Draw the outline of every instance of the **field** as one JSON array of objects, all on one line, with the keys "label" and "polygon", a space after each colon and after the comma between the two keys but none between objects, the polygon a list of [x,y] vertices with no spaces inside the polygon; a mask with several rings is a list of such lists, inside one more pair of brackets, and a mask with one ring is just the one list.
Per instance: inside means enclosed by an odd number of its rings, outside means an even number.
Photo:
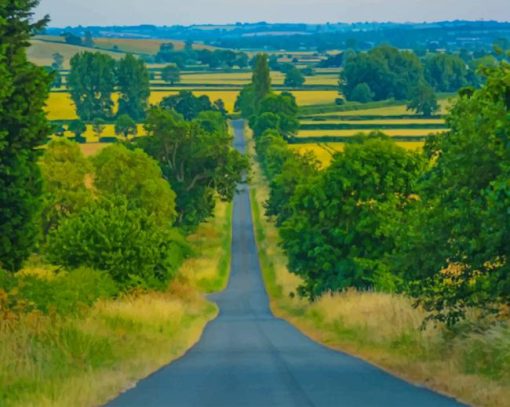
[{"label": "field", "polygon": [[[346,143],[319,143],[315,144],[291,144],[289,148],[301,154],[309,153],[307,152],[313,153],[321,164],[322,168],[329,165],[332,159],[334,154],[344,151]],[[423,148],[425,142],[397,142],[396,144],[408,150],[415,150],[417,151]]]},{"label": "field", "polygon": [[[350,129],[346,130],[300,130],[297,136],[298,138],[303,137],[351,137],[361,132],[368,132],[371,130],[363,130]],[[431,134],[443,131],[442,129],[384,129],[383,132],[389,136],[399,137],[403,137],[407,136],[412,137],[426,137]],[[373,130],[378,130],[375,125]]]},{"label": "field", "polygon": [[[73,120],[77,118],[74,104],[69,93],[63,92],[51,92],[47,104],[48,119],[53,120]],[[332,102],[337,94],[333,91],[293,91],[299,105],[306,105],[311,104]],[[228,112],[232,113],[234,109],[234,105],[239,92],[236,90],[192,90],[195,95],[207,95],[213,101],[222,99]],[[164,97],[177,94],[179,89],[169,91],[167,90],[153,90],[149,99],[149,104],[159,104]],[[114,103],[119,96],[114,95]]]}]

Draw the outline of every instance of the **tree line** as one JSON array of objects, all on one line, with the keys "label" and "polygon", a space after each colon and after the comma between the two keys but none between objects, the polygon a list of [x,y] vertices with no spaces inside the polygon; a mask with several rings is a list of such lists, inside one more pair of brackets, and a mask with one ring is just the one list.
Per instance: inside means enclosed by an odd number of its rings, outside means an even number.
[{"label": "tree line", "polygon": [[442,92],[453,93],[466,86],[479,87],[482,83],[483,77],[477,74],[478,68],[486,66],[494,66],[498,63],[495,57],[488,55],[475,59],[470,53],[461,53],[457,54],[445,52],[425,53],[421,58],[415,53],[411,51],[401,50],[388,46],[379,46],[366,52],[346,51],[342,57],[343,69],[340,76],[340,91],[348,100],[360,102],[378,101],[387,99],[410,100],[409,108],[429,116],[435,113],[438,109],[435,92]]},{"label": "tree line", "polygon": [[[510,236],[510,187],[508,183],[510,164],[509,85],[510,63],[504,61],[483,69],[484,85],[478,90],[467,88],[460,91],[457,102],[447,117],[449,131],[429,138],[423,152],[411,152],[400,147],[390,138],[379,132],[358,135],[345,145],[345,152],[334,154],[330,166],[322,170],[313,154],[300,155],[290,150],[285,140],[286,135],[277,125],[258,131],[255,125],[265,113],[248,110],[256,144],[257,156],[270,186],[270,196],[266,205],[266,214],[274,218],[280,230],[281,244],[288,258],[289,270],[304,279],[298,294],[313,300],[324,294],[353,288],[411,294],[432,316],[452,326],[463,318],[468,309],[476,308],[481,315],[503,315],[510,302],[509,240]],[[265,67],[259,67],[255,72],[252,87],[261,89],[257,78]],[[263,90],[270,93],[268,84],[265,80]],[[286,120],[282,116],[275,123]]]},{"label": "tree line", "polygon": [[[2,87],[0,100],[0,289],[15,290],[17,279],[5,273],[19,271],[31,255],[66,270],[85,269],[95,271],[89,277],[96,278],[98,272],[111,279],[119,290],[164,288],[177,271],[183,259],[191,254],[184,236],[213,215],[216,199],[232,200],[237,185],[248,166],[246,158],[234,149],[224,113],[209,101],[188,93],[171,97],[143,112],[148,136],[142,140],[112,144],[90,159],[84,157],[78,144],[65,139],[55,139],[47,143],[52,129],[43,110],[52,76],[27,60],[26,52],[31,34],[45,26],[47,19],[32,23],[33,9],[39,3],[35,0],[24,0],[0,6],[0,28],[4,42],[1,48],[0,71]],[[141,104],[130,105],[132,98],[144,93],[127,88],[128,81],[145,75],[143,63],[129,56],[116,65],[100,54],[79,54],[73,64],[83,69],[74,72],[74,80],[84,82],[101,75],[101,86],[109,86],[103,79],[114,79],[114,72],[121,86],[126,86],[119,103],[126,111]],[[95,111],[108,111],[111,106],[100,87],[94,88],[97,100],[82,98],[83,103],[92,105]],[[28,289],[38,291],[46,282]]]}]

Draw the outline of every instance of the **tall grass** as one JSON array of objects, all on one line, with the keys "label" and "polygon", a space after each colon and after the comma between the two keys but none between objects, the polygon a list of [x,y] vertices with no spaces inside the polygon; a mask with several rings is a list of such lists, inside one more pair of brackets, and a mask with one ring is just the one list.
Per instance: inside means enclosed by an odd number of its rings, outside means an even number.
[{"label": "tall grass", "polygon": [[[418,383],[453,396],[473,405],[497,407],[507,406],[510,399],[510,323],[499,324],[488,330],[477,330],[468,322],[456,332],[447,331],[441,326],[428,325],[422,330],[426,312],[413,306],[413,301],[405,296],[385,293],[352,291],[325,295],[312,304],[293,295],[300,280],[288,271],[286,258],[278,244],[279,239],[277,227],[260,211],[268,195],[267,184],[261,174],[258,164],[254,163],[253,187],[251,191],[254,225],[262,270],[274,313],[288,320],[306,334],[328,346],[354,354],[412,382]],[[250,149],[253,155],[253,145]]]},{"label": "tall grass", "polygon": [[198,230],[189,238],[193,248],[195,255],[184,263],[181,269],[181,274],[188,279],[190,283],[202,291],[208,293],[221,291],[226,288],[230,267],[232,230],[232,203],[218,202],[215,211],[215,217],[208,222],[199,226]]},{"label": "tall grass", "polygon": [[156,293],[136,295],[116,300],[100,301],[83,317],[58,318],[36,313],[21,315],[16,320],[0,320],[0,406],[88,406],[101,404],[147,375],[180,355],[197,341],[206,322],[216,315],[216,307],[199,296],[182,295],[175,287],[165,294]]},{"label": "tall grass", "polygon": [[[202,293],[216,291],[226,286],[230,267],[232,204],[218,203],[216,217],[202,226],[189,239],[196,256],[188,259],[182,267],[179,275],[165,293],[136,293],[116,299],[101,300],[89,308],[70,313],[14,312],[2,306],[9,303],[7,296],[17,294],[0,290],[0,406],[57,407],[100,405],[132,386],[139,380],[180,356],[198,340],[206,323],[217,315],[217,307],[205,299]],[[42,264],[24,270],[19,276],[31,276],[43,279],[49,283],[59,280],[53,270]]]}]

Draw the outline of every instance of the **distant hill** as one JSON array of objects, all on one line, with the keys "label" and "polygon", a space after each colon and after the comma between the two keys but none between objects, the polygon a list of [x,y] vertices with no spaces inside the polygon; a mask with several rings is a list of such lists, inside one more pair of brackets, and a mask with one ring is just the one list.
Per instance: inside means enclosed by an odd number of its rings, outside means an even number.
[{"label": "distant hill", "polygon": [[381,43],[388,43],[400,48],[422,48],[459,49],[463,48],[474,49],[489,48],[496,40],[505,39],[510,41],[510,22],[482,21],[447,21],[430,23],[362,23],[346,24],[342,23],[326,24],[271,24],[262,22],[250,24],[239,23],[227,25],[157,26],[149,25],[127,26],[49,28],[46,34],[59,35],[65,31],[80,35],[89,30],[94,37],[132,39],[169,39],[185,41],[189,40],[223,48],[246,49],[290,50],[319,49],[323,50],[345,48],[367,49]]},{"label": "distant hill", "polygon": [[[173,43],[176,50],[183,49],[185,42],[179,40],[116,38],[94,38],[94,47],[81,46],[67,44],[62,36],[54,35],[40,35],[33,38],[31,42],[32,46],[29,48],[28,55],[30,60],[38,65],[45,66],[51,65],[53,58],[53,54],[58,52],[64,56],[64,69],[68,69],[70,59],[77,53],[86,51],[106,53],[116,59],[122,58],[126,53],[130,53],[142,56],[150,56],[155,55],[159,50],[162,43]],[[215,49],[213,47],[197,43],[192,45],[196,49]]]}]

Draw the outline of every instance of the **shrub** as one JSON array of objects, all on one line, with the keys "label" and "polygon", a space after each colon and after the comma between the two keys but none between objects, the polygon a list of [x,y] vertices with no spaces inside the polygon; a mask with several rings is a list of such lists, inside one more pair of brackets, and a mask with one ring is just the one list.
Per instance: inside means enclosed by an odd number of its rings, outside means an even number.
[{"label": "shrub", "polygon": [[64,315],[76,313],[85,307],[93,305],[99,299],[113,297],[118,291],[113,280],[107,273],[85,268],[80,268],[75,270],[56,273],[47,269],[42,270],[29,270],[14,275],[0,272],[0,292],[4,292],[3,306],[15,311],[31,311],[35,310],[45,313],[53,313]]},{"label": "shrub", "polygon": [[87,266],[108,272],[121,288],[128,289],[133,287],[152,288],[163,288],[177,270],[188,250],[185,241],[178,231],[167,226],[160,226],[154,218],[141,209],[130,209],[127,200],[121,197],[114,197],[110,199],[103,199],[89,206],[77,214],[67,219],[48,236],[47,257],[53,263],[72,268]]}]

